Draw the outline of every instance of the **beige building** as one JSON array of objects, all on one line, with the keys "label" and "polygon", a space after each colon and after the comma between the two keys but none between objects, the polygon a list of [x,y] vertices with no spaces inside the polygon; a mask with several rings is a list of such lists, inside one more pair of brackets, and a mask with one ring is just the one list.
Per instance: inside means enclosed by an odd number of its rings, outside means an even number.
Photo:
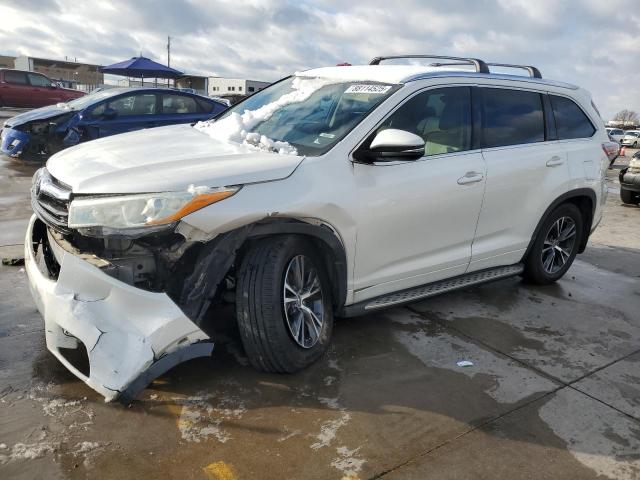
[{"label": "beige building", "polygon": [[17,57],[0,55],[0,68],[9,68],[13,69],[14,67],[14,62],[16,58]]},{"label": "beige building", "polygon": [[253,80],[216,77],[210,77],[208,83],[208,91],[209,95],[217,96],[227,94],[232,94],[249,95],[263,89],[271,84],[270,82],[257,81]]},{"label": "beige building", "polygon": [[15,59],[15,69],[31,71],[42,73],[53,80],[60,80],[67,84],[72,85],[82,84],[85,85],[99,85],[104,84],[104,75],[99,70],[99,65],[88,64],[74,61],[48,59],[25,56],[20,56]]}]

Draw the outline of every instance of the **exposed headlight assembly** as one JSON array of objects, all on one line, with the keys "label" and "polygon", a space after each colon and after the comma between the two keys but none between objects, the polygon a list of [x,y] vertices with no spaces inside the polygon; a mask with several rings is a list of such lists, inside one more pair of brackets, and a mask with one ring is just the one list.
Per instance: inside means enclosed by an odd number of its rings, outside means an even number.
[{"label": "exposed headlight assembly", "polygon": [[125,229],[170,224],[195,211],[234,195],[240,188],[239,186],[215,188],[190,186],[187,191],[179,192],[170,192],[74,199],[71,203],[69,209],[68,224],[70,228],[105,227],[115,229]]}]

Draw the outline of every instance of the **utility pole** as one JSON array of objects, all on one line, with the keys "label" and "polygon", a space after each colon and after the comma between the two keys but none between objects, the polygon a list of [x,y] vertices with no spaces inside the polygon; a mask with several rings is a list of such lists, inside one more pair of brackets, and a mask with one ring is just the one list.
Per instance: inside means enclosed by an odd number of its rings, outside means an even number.
[{"label": "utility pole", "polygon": [[[171,38],[172,37],[168,36],[167,47],[167,67],[170,67],[170,56],[171,42]],[[169,87],[169,80],[167,77],[167,87]]]},{"label": "utility pole", "polygon": [[167,49],[167,66],[170,67],[170,56],[171,42],[171,38],[172,37],[168,36]]}]

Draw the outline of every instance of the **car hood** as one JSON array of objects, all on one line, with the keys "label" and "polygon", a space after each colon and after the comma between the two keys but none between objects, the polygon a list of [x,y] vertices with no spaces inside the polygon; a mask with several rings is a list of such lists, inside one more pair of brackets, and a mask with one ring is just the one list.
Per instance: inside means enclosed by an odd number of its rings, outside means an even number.
[{"label": "car hood", "polygon": [[10,127],[17,127],[34,120],[45,120],[64,114],[73,112],[71,108],[59,107],[54,105],[31,110],[13,117],[6,121],[6,125]]},{"label": "car hood", "polygon": [[288,177],[304,159],[300,156],[284,155],[260,151],[246,145],[216,140],[189,125],[177,125],[136,131],[88,142],[57,153],[48,160],[47,169],[53,177],[70,186],[75,194],[142,193],[186,190],[190,185],[216,187],[277,180]]}]

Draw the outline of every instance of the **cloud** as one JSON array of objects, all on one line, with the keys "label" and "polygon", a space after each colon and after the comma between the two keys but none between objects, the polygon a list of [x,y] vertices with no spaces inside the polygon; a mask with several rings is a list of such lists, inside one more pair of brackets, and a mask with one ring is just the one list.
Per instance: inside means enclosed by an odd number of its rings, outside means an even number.
[{"label": "cloud", "polygon": [[571,0],[461,0],[436,1],[412,0],[353,2],[337,0],[306,0],[285,2],[276,0],[218,0],[212,3],[193,0],[154,1],[104,0],[81,2],[74,0],[25,0],[0,4],[0,54],[29,54],[35,56],[61,58],[68,56],[92,63],[109,64],[141,53],[162,62],[166,61],[166,36],[172,35],[172,66],[191,73],[275,80],[294,71],[344,62],[365,63],[377,54],[428,53],[471,56],[502,63],[523,63],[536,65],[546,77],[577,84],[590,90],[603,113],[609,117],[622,108],[640,110],[640,86],[634,69],[640,59],[640,15],[629,9],[629,0],[583,0],[579,6]]}]

